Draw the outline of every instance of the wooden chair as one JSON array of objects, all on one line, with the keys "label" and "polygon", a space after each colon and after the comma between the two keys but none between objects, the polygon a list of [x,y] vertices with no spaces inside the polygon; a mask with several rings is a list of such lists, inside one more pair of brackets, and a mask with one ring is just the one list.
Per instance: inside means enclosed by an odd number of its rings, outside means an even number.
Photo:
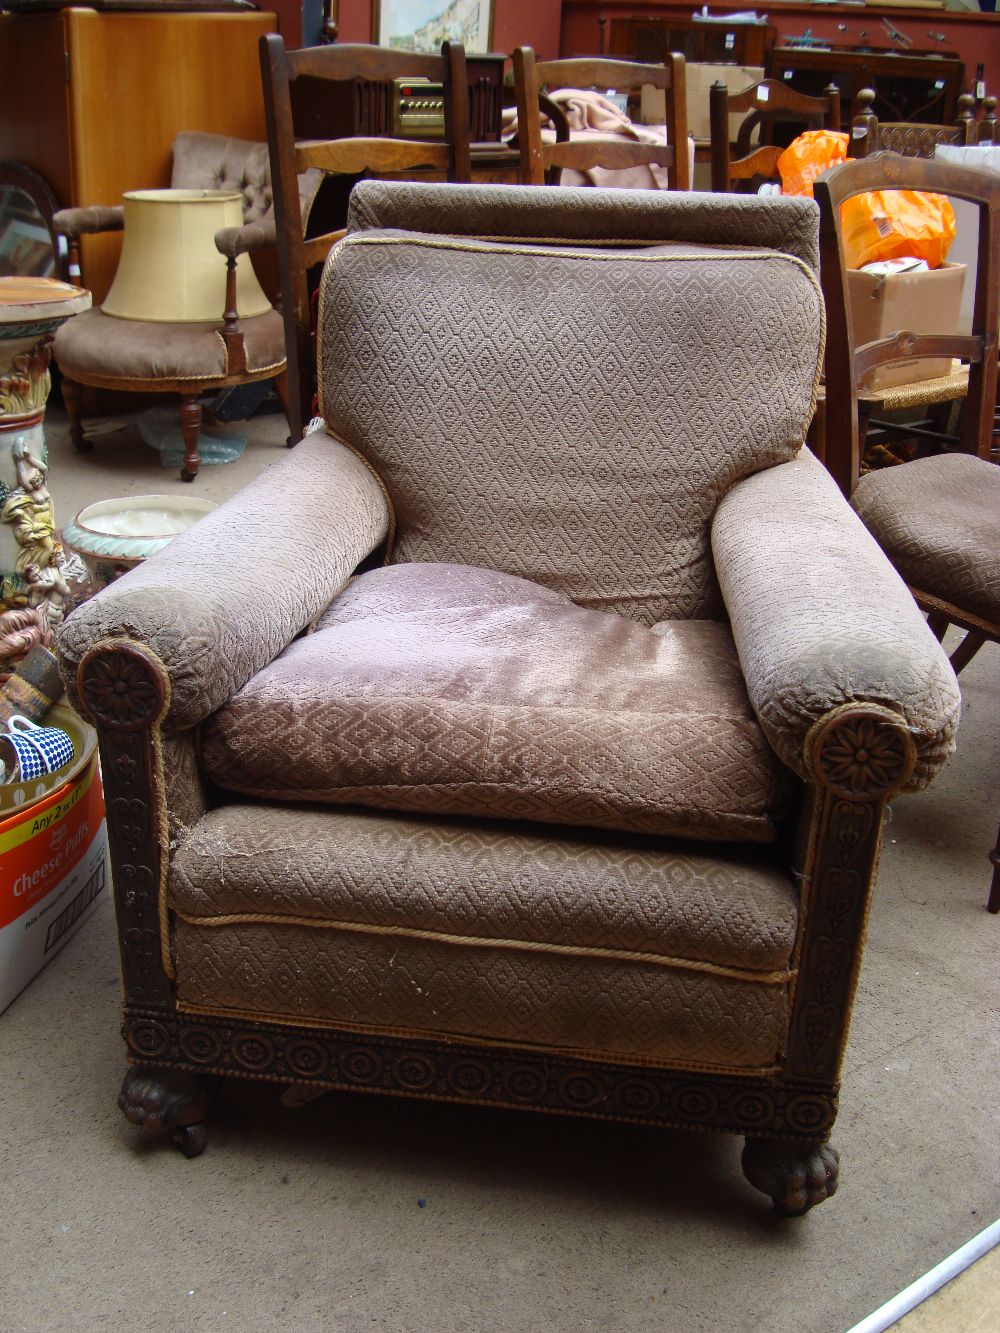
[{"label": "wooden chair", "polygon": [[[709,96],[710,128],[711,189],[718,192],[756,192],[756,183],[760,178],[777,180],[777,162],[785,148],[774,144],[775,126],[782,122],[799,122],[811,129],[841,130],[840,90],[831,83],[821,97],[808,96],[795,91],[782,81],[768,78],[758,81],[738,93],[730,94],[726,84],[720,80],[711,87]],[[747,112],[740,124],[735,141],[736,159],[732,157],[730,115]]]},{"label": "wooden chair", "polygon": [[974,119],[975,99],[971,94],[962,94],[958,100],[959,113],[954,125],[901,122],[880,122],[871,109],[877,95],[873,89],[862,89],[857,95],[848,154],[853,157],[864,157],[878,151],[890,151],[909,157],[933,158],[936,144],[976,145],[981,130]]},{"label": "wooden chair", "polygon": [[[948,405],[965,398],[968,371],[964,367],[950,375],[903,386],[892,393],[859,395],[860,449],[863,456],[866,437],[872,430],[887,438],[905,436],[945,447],[953,446],[958,440],[946,428]],[[850,157],[863,158],[875,152],[894,152],[906,157],[933,159],[937,144],[974,146],[982,135],[987,143],[994,133],[991,108],[987,106],[985,129],[973,119],[975,100],[970,93],[958,98],[959,114],[953,126],[903,122],[880,122],[871,110],[876,94],[871,88],[858,92],[848,151]],[[886,419],[888,415],[923,407],[929,408],[929,414],[923,419],[902,424]]]},{"label": "wooden chair", "polygon": [[[1000,179],[986,173],[946,163],[882,153],[833,168],[814,184],[821,215],[821,274],[827,313],[827,465],[868,528],[907,583],[939,641],[950,624],[966,631],[950,661],[959,672],[986,641],[1000,642],[1000,467],[989,460],[997,384],[998,310],[1000,303]],[[886,187],[936,191],[977,205],[980,219],[975,299],[970,336],[920,336],[904,331],[857,349],[852,342],[839,211],[844,201],[864,191]],[[859,475],[857,380],[866,369],[916,355],[958,356],[970,364],[961,440],[964,453],[943,454]],[[990,858],[995,868],[988,910],[1000,912],[1000,839]]]},{"label": "wooden chair", "polygon": [[[662,66],[596,58],[537,61],[531,47],[518,47],[513,54],[520,152],[520,183],[538,186],[556,180],[563,167],[583,172],[596,167],[613,170],[652,165],[666,167],[672,189],[686,190],[690,188],[684,57],[673,53]],[[662,89],[665,97],[666,144],[662,146],[615,139],[578,139],[547,144],[542,141],[540,97],[556,90],[572,88],[636,92],[644,86]]]},{"label": "wooden chair", "polygon": [[[361,44],[331,45],[287,52],[281,37],[272,33],[261,38],[260,52],[277,231],[280,285],[288,358],[290,443],[299,440],[309,419],[316,378],[309,277],[310,270],[324,261],[333,244],[344,234],[342,228],[304,239],[299,206],[298,173],[310,168],[347,177],[438,171],[454,182],[468,182],[471,177],[469,134],[469,91],[462,45],[444,42],[441,56],[392,51]],[[335,120],[344,97],[385,99],[384,123],[391,124],[391,83],[397,78],[422,78],[444,84],[445,136],[434,141],[388,137],[319,137]]]}]

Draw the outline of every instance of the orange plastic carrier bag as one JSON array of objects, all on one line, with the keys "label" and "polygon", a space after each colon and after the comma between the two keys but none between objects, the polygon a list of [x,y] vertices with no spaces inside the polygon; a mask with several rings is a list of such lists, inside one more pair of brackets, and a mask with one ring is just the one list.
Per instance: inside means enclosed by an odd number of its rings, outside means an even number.
[{"label": "orange plastic carrier bag", "polygon": [[954,208],[946,195],[905,190],[873,191],[847,200],[840,209],[846,266],[850,268],[859,268],[871,262],[904,256],[924,259],[931,269],[939,268],[945,260],[956,231]]},{"label": "orange plastic carrier bag", "polygon": [[782,182],[782,194],[813,198],[813,182],[827,169],[845,161],[848,141],[848,134],[823,130],[805,132],[798,136],[779,157],[777,166]]}]

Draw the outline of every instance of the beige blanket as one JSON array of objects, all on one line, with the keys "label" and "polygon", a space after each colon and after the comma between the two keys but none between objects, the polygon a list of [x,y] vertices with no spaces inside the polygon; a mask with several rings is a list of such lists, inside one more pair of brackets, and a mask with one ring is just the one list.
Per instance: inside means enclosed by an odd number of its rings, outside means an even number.
[{"label": "beige blanket", "polygon": [[[646,144],[661,144],[666,142],[666,126],[637,126],[609,100],[597,92],[577,89],[561,89],[550,94],[552,100],[565,109],[572,139],[597,139],[618,138]],[[607,170],[597,166],[583,174],[568,168],[563,169],[560,184],[565,185],[585,185],[606,187],[668,189],[668,172],[665,167],[642,165],[622,170]],[[503,111],[503,138],[512,138],[517,132],[517,108],[508,108]],[[547,117],[543,117],[542,141],[555,142],[555,131]]]}]

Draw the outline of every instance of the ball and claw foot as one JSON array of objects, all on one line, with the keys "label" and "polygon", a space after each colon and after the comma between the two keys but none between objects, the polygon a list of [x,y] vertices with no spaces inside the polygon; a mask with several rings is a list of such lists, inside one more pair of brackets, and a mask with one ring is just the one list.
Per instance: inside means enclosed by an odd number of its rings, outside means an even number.
[{"label": "ball and claw foot", "polygon": [[772,1199],[775,1209],[781,1215],[791,1217],[800,1216],[836,1192],[838,1180],[839,1154],[831,1145],[788,1139],[774,1140],[747,1138],[742,1157],[743,1171],[749,1182]]},{"label": "ball and claw foot", "polygon": [[125,1077],[118,1100],[119,1107],[129,1121],[152,1133],[172,1133],[173,1140],[188,1159],[199,1155],[207,1145],[207,1128],[205,1123],[215,1100],[216,1085],[187,1071],[154,1068],[135,1065],[130,1067]]}]

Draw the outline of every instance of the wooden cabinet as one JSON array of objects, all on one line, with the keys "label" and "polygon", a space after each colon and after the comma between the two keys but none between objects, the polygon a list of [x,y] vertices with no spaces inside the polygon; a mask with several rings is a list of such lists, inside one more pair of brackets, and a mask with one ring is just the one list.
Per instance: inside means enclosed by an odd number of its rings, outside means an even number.
[{"label": "wooden cabinet", "polygon": [[871,87],[877,93],[873,110],[880,120],[952,124],[957,114],[957,98],[964,90],[964,64],[953,56],[934,53],[834,48],[826,49],[777,46],[770,52],[766,68],[767,76],[785,81],[797,91],[817,97],[830,82],[835,82],[841,91],[843,121],[846,129],[858,91]]},{"label": "wooden cabinet", "polygon": [[[99,12],[86,8],[71,8],[45,13],[0,15],[0,158],[16,159],[35,169],[48,181],[63,207],[118,203],[124,190],[170,185],[171,143],[181,130],[201,130],[257,140],[266,139],[257,46],[261,34],[275,30],[275,16],[269,13]],[[105,296],[116,268],[121,236],[114,234],[85,238],[82,253],[83,280],[98,303]]]},{"label": "wooden cabinet", "polygon": [[690,18],[647,16],[611,19],[608,52],[614,58],[662,63],[671,52],[679,52],[691,63],[731,63],[740,65],[761,66],[776,39],[776,27],[764,21],[705,22]]}]

